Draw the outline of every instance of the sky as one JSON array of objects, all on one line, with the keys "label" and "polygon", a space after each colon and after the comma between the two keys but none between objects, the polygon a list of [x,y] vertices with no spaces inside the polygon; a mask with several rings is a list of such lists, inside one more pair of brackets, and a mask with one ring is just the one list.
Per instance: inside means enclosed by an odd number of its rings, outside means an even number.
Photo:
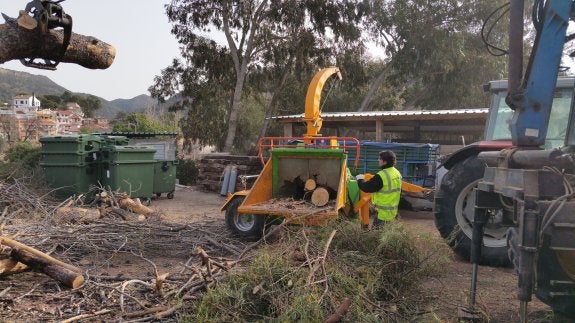
[{"label": "sky", "polygon": [[[47,71],[23,66],[19,61],[11,61],[0,65],[2,68],[26,72],[31,74],[44,75],[70,91],[93,94],[107,100],[122,99],[129,99],[142,94],[149,94],[147,90],[153,83],[154,76],[161,74],[161,70],[169,66],[174,58],[179,57],[179,48],[176,39],[170,32],[171,26],[165,13],[164,6],[170,0],[100,0],[96,1],[78,0],[68,0],[61,3],[65,12],[73,17],[73,32],[97,38],[116,47],[116,57],[113,64],[108,69],[100,70],[87,69],[75,64],[63,63],[59,64],[56,71]],[[0,0],[0,11],[10,17],[17,17],[19,10],[23,10],[30,0]],[[4,23],[3,19],[0,15],[0,23]]]}]

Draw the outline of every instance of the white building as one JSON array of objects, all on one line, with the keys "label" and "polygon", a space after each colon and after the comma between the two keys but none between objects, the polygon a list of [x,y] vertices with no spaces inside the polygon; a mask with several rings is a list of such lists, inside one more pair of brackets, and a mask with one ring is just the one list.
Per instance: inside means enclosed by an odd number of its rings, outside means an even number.
[{"label": "white building", "polygon": [[38,110],[41,105],[41,101],[37,99],[34,95],[18,95],[13,98],[12,105],[15,113],[31,114],[35,114]]}]

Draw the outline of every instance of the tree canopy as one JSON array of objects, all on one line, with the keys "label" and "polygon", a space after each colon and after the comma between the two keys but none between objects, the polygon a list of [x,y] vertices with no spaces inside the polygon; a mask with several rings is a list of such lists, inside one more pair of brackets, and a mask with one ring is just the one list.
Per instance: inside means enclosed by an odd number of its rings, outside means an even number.
[{"label": "tree canopy", "polygon": [[[268,129],[267,117],[279,114],[303,112],[306,88],[316,70],[332,65],[339,66],[345,79],[321,107],[325,111],[341,111],[466,108],[487,106],[480,87],[484,82],[505,76],[506,57],[493,57],[485,49],[481,34],[485,19],[504,1],[410,0],[286,0],[215,1],[199,0],[174,0],[166,6],[166,14],[173,25],[172,32],[181,44],[181,57],[162,71],[150,88],[151,95],[161,100],[176,97],[171,109],[187,111],[180,123],[184,136],[229,151],[278,129]],[[489,28],[492,38],[505,45],[507,23],[503,20]],[[366,47],[372,42],[384,48],[385,57],[373,57]]]},{"label": "tree canopy", "polygon": [[94,117],[96,111],[101,108],[102,104],[101,100],[95,96],[91,95],[83,96],[66,91],[59,96],[57,95],[47,95],[39,97],[39,98],[42,103],[43,108],[62,110],[66,110],[66,103],[76,103],[80,106],[85,117],[90,118]]}]

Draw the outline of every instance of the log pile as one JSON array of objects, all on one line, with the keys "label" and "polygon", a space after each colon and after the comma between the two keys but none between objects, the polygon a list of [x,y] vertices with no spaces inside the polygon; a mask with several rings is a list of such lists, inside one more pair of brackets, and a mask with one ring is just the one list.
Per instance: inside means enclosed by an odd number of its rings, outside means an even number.
[{"label": "log pile", "polygon": [[160,218],[160,214],[152,209],[142,204],[141,199],[132,199],[126,193],[100,189],[100,192],[95,194],[94,200],[88,205],[84,205],[79,200],[72,197],[68,199],[56,208],[55,212],[60,222],[81,223],[95,219],[114,218],[129,221],[142,221],[152,217],[155,218]]},{"label": "log pile", "polygon": [[[244,175],[257,175],[261,172],[262,168],[261,162],[257,156],[237,156],[226,154],[208,154],[201,159],[198,166],[199,171],[198,180],[198,184],[207,191],[220,192],[223,183],[224,173],[226,166],[236,166],[238,177]],[[236,182],[235,191],[243,190],[244,188],[242,182],[238,179]],[[248,190],[256,179],[252,179],[247,182]]]}]

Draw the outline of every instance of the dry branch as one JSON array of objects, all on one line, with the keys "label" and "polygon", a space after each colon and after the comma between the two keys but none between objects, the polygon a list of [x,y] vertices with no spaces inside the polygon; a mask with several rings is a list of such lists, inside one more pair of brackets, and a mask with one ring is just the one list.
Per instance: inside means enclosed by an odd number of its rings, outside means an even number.
[{"label": "dry branch", "polygon": [[335,323],[340,322],[347,312],[348,311],[351,304],[351,300],[348,298],[344,298],[344,299],[341,305],[337,308],[336,312],[328,317],[324,322],[325,323]]},{"label": "dry branch", "polygon": [[95,313],[90,314],[83,314],[70,318],[60,321],[60,323],[69,323],[77,321],[82,320],[89,318],[91,318],[102,315],[107,314],[111,312],[111,310],[105,309],[94,312]]}]

